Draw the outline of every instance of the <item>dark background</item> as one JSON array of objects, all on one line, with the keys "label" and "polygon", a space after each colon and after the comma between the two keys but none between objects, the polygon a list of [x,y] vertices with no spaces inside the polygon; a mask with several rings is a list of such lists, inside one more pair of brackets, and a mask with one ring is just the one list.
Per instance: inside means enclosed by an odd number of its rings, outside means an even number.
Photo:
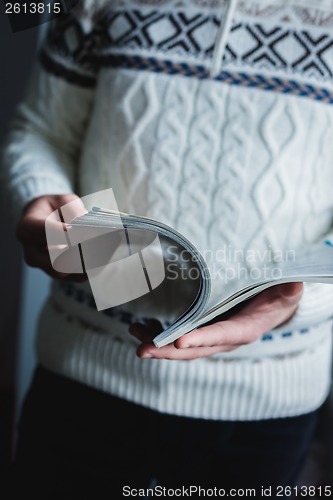
[{"label": "dark background", "polygon": [[[1,296],[0,333],[0,478],[6,468],[12,452],[14,433],[14,426],[17,404],[18,356],[19,318],[21,307],[21,295],[23,275],[23,268],[20,247],[15,238],[15,227],[1,196],[0,201],[1,218],[0,255]],[[0,1],[0,143],[2,144],[6,134],[6,128],[15,107],[23,95],[24,89],[36,51],[38,29],[35,28],[12,34],[9,22],[4,12],[4,4]]]}]

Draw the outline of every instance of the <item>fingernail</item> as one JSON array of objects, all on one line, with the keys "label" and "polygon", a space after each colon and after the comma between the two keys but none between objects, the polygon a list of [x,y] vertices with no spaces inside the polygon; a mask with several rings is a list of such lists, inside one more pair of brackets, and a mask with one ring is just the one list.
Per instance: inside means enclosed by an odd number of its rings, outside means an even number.
[{"label": "fingernail", "polygon": [[151,358],[153,357],[151,353],[147,352],[148,353],[145,353],[139,356],[142,358]]}]

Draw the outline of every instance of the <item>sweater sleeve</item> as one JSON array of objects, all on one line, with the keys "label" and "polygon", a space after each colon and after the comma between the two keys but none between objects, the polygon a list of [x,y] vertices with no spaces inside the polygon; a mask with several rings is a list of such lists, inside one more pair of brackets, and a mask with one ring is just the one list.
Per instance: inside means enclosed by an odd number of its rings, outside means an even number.
[{"label": "sweater sleeve", "polygon": [[51,24],[34,66],[23,101],[19,104],[9,126],[7,136],[2,146],[2,156],[1,181],[3,196],[14,217],[18,219],[23,207],[34,198],[48,194],[65,194],[75,191],[79,156],[93,102],[97,71],[92,62],[93,58],[88,49],[93,46],[94,30],[94,14],[82,8],[68,13]]}]

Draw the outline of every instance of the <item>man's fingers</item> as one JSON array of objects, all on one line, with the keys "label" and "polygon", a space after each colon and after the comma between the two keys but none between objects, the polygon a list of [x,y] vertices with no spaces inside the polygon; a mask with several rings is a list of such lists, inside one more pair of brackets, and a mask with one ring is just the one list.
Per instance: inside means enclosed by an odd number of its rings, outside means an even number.
[{"label": "man's fingers", "polygon": [[200,328],[183,336],[176,340],[174,344],[177,349],[182,349],[196,347],[212,347],[235,346],[235,348],[251,342],[256,339],[253,333],[253,339],[249,331],[248,325],[239,325],[236,320],[228,320],[215,323],[205,327]]},{"label": "man's fingers", "polygon": [[52,277],[63,277],[68,276],[68,273],[60,273],[55,271],[52,266],[50,259],[49,254],[46,248],[33,245],[26,245],[24,248],[24,257],[25,261],[28,265],[32,267],[36,267],[40,268]]},{"label": "man's fingers", "polygon": [[158,349],[153,345],[152,338],[154,331],[153,327],[159,325],[150,321],[147,325],[135,324],[130,327],[130,332],[143,343],[137,348],[137,355],[142,358],[190,360],[202,357],[210,356],[219,352],[230,352],[241,346],[255,341],[264,333],[278,326],[289,318],[295,312],[303,291],[303,283],[288,283],[282,285],[274,286],[258,295],[249,301],[233,315],[221,321],[204,326],[181,337],[171,344]]},{"label": "man's fingers", "polygon": [[57,279],[64,279],[65,281],[76,282],[80,283],[86,281],[88,278],[85,273],[75,274],[58,272],[53,269],[50,259],[49,254],[46,248],[33,246],[34,245],[29,245],[24,248],[24,257],[25,261],[29,266],[39,268],[51,277]]},{"label": "man's fingers", "polygon": [[281,303],[285,306],[291,305],[299,302],[303,293],[303,283],[297,282],[289,282],[291,283],[286,283],[272,286],[259,294],[245,304],[244,308],[241,309],[240,313],[245,311],[254,305],[258,306],[265,305],[269,307],[274,304]]},{"label": "man's fingers", "polygon": [[[192,348],[201,348],[200,357],[218,352],[225,352],[233,350],[239,347],[243,343],[236,343],[235,338],[230,335],[233,341],[229,344],[221,338],[217,338],[215,331],[208,331],[208,334],[205,330],[210,330],[210,327],[202,328],[193,332],[193,341],[187,338],[192,334],[188,334],[169,345],[162,348],[156,348],[153,343],[153,338],[160,332],[151,330],[144,325],[136,322],[129,327],[129,332],[143,343],[143,347],[138,349],[138,355],[141,357],[149,351],[150,354],[154,353],[153,357],[162,358],[166,356],[170,359],[172,354],[172,359],[194,359],[197,355]],[[185,351],[188,350],[192,352],[182,354],[175,352],[181,350]]]},{"label": "man's fingers", "polygon": [[146,325],[139,323],[134,323],[130,325],[129,329],[129,333],[137,338],[142,342],[151,342],[154,337],[163,331],[163,327],[161,323],[156,318],[146,319]]},{"label": "man's fingers", "polygon": [[62,279],[64,281],[80,283],[82,283],[88,280],[88,277],[86,273],[76,274],[69,274],[65,276],[60,273],[55,273],[55,274],[54,278],[58,279]]},{"label": "man's fingers", "polygon": [[[80,198],[74,194],[67,194],[65,195],[58,195],[42,196],[31,201],[25,208],[21,219],[17,227],[16,233],[18,238],[23,245],[27,244],[46,245],[45,222],[52,212],[63,207],[66,212],[67,218],[66,222],[68,222],[73,218],[87,212]],[[67,226],[61,222],[57,222],[57,218],[52,218],[47,221],[49,233],[51,230],[54,235],[53,240],[57,240],[57,234],[59,234],[59,242],[63,242],[63,233]]]},{"label": "man's fingers", "polygon": [[[45,219],[55,210],[67,204],[76,200],[80,200],[76,194],[70,193],[69,194],[59,195],[49,195],[41,196],[32,200],[31,202],[27,204],[23,211],[23,216],[29,213],[34,215],[38,219]],[[81,200],[80,201],[79,210],[81,213],[83,204]]]},{"label": "man's fingers", "polygon": [[[40,219],[29,213],[18,223],[16,233],[18,240],[24,245],[46,245],[47,243],[45,228],[45,219]],[[57,240],[56,235],[59,235],[58,241],[63,242],[64,238],[63,234],[66,230],[66,226],[63,222],[49,221],[49,226],[54,236],[53,240],[56,241]]]},{"label": "man's fingers", "polygon": [[45,225],[45,221],[41,219],[37,219],[32,216],[27,216],[18,223],[16,233],[18,240],[24,245],[29,244],[42,245],[46,245]]},{"label": "man's fingers", "polygon": [[146,323],[147,323],[148,328],[156,335],[162,332],[163,331],[163,327],[160,321],[154,318],[149,318],[151,319],[147,319]]},{"label": "man's fingers", "polygon": [[151,321],[147,326],[139,324],[130,326],[130,332],[143,343],[138,349],[137,353],[139,357],[149,357],[171,359],[194,359],[198,357],[209,356],[218,352],[224,352],[233,350],[241,346],[254,342],[264,333],[274,328],[286,320],[293,314],[302,295],[303,283],[289,283],[270,288],[247,302],[242,309],[228,319],[204,326],[181,337],[172,344],[159,349],[152,344],[152,337],[159,332],[152,327],[159,325]]},{"label": "man's fingers", "polygon": [[150,343],[143,343],[138,347],[137,351],[137,355],[141,358],[167,359],[172,360],[191,360],[203,357],[207,357],[220,352],[228,352],[234,350],[236,346],[226,346],[204,347],[184,349],[177,349],[173,344],[165,346],[161,348],[157,348]]},{"label": "man's fingers", "polygon": [[144,325],[140,323],[135,323],[129,326],[129,333],[135,337],[142,342],[147,343],[151,343],[156,334]]},{"label": "man's fingers", "polygon": [[287,283],[271,287],[247,302],[235,317],[241,323],[250,323],[256,329],[258,336],[282,324],[290,319],[296,311],[303,292],[303,283]]},{"label": "man's fingers", "polygon": [[[78,249],[68,244],[67,233],[67,226],[62,220],[65,213],[67,223],[73,218],[87,212],[80,198],[72,193],[62,195],[47,195],[35,198],[23,210],[21,219],[17,225],[16,234],[23,247],[25,261],[29,266],[40,268],[53,278],[69,281],[81,282],[87,280],[87,275],[82,272],[81,260],[78,255]],[[56,271],[53,267],[51,261],[51,257],[54,267],[56,262],[60,271]],[[52,212],[63,209],[64,214],[56,213]],[[47,236],[46,233],[46,220],[47,222]]]}]

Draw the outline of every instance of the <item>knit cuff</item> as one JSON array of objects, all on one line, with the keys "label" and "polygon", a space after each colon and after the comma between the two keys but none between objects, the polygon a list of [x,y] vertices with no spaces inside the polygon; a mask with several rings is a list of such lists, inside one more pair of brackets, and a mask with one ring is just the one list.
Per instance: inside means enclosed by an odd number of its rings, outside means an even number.
[{"label": "knit cuff", "polygon": [[74,192],[70,182],[66,178],[56,177],[37,177],[34,175],[28,174],[25,176],[21,177],[13,182],[9,185],[8,201],[11,213],[15,223],[17,223],[21,217],[22,211],[27,204],[34,199],[44,195],[67,194]]}]

